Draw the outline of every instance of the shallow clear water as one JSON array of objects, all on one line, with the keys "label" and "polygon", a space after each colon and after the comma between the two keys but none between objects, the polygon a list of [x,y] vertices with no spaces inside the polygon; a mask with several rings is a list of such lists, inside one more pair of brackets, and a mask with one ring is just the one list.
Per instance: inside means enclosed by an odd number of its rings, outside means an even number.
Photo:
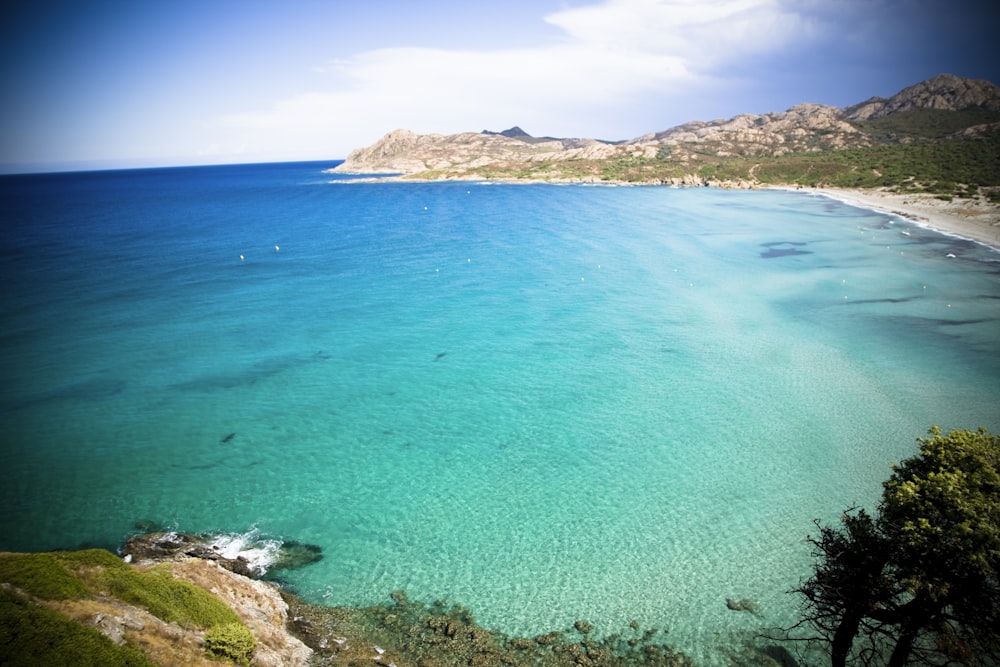
[{"label": "shallow clear water", "polygon": [[[807,536],[816,517],[831,522],[849,505],[874,503],[891,464],[911,454],[928,427],[1000,429],[1000,254],[917,227],[907,221],[798,193],[536,185],[332,183],[320,163],[3,177],[2,326],[0,333],[0,550],[31,550],[119,543],[139,519],[192,531],[247,531],[321,545],[326,559],[287,576],[306,597],[342,605],[378,602],[400,587],[417,599],[447,598],[470,607],[485,626],[533,634],[587,619],[607,633],[638,623],[669,629],[668,641],[711,664],[717,648],[794,618],[796,600],[785,593],[809,572]],[[763,610],[760,616],[729,611],[725,598],[753,598]]]}]

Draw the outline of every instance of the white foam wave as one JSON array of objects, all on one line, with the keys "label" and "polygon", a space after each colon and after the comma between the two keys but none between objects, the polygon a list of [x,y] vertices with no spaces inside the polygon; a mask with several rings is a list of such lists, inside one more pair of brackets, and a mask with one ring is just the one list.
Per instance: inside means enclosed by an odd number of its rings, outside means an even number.
[{"label": "white foam wave", "polygon": [[206,544],[212,549],[225,558],[234,559],[241,557],[248,562],[251,572],[257,576],[262,576],[278,559],[282,541],[262,538],[255,527],[244,533],[224,533],[206,537]]}]

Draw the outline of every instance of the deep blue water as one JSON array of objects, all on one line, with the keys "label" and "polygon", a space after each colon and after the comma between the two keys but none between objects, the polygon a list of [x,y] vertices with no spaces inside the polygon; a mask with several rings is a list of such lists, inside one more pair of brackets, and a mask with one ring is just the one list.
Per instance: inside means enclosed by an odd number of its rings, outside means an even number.
[{"label": "deep blue water", "polygon": [[[310,599],[338,604],[376,603],[400,587],[419,599],[447,598],[469,606],[485,625],[512,632],[541,632],[586,618],[605,631],[621,630],[630,620],[670,630],[669,640],[711,664],[722,647],[794,618],[795,599],[785,593],[809,572],[807,536],[816,517],[831,522],[849,505],[874,505],[891,463],[910,455],[928,427],[1000,429],[1000,253],[892,217],[799,193],[537,185],[354,183],[322,173],[327,163],[293,163],[1,177],[0,314],[0,550],[29,550],[116,545],[143,519],[188,531],[246,532],[319,544],[325,560],[289,574],[291,584]],[[726,597],[755,599],[763,610],[760,617],[728,611]]]}]

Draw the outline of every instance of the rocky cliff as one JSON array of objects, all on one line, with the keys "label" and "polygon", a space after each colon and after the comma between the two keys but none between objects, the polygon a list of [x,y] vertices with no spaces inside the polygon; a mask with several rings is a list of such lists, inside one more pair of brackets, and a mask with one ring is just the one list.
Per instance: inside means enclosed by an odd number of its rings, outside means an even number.
[{"label": "rocky cliff", "polygon": [[[744,114],[728,119],[695,121],[621,142],[580,139],[533,138],[517,126],[501,132],[417,135],[404,129],[391,132],[371,146],[355,150],[333,172],[360,174],[400,174],[423,178],[529,178],[554,181],[605,180],[630,180],[639,166],[657,165],[655,180],[664,181],[663,173],[671,173],[675,179],[692,173],[688,166],[726,158],[771,158],[792,154],[815,154],[852,148],[872,147],[900,140],[893,123],[923,111],[977,112],[964,115],[956,113],[944,124],[955,137],[994,133],[1000,117],[1000,90],[992,83],[943,74],[903,90],[889,98],[874,98],[845,108],[803,103],[782,112]],[[672,164],[680,171],[664,171]],[[911,131],[904,139],[914,140]]]}]

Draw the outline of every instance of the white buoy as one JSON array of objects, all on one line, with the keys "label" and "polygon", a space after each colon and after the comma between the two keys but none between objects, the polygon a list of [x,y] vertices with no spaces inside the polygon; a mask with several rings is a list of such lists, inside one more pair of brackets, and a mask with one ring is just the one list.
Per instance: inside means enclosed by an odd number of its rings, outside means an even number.
[{"label": "white buoy", "polygon": [[241,261],[245,261],[243,260],[245,259],[243,254],[239,254],[241,255],[239,256]]},{"label": "white buoy", "polygon": [[956,255],[952,253],[948,253],[946,256],[946,257],[951,258],[956,258]]},{"label": "white buoy", "polygon": [[278,245],[275,245],[274,248],[275,248],[275,252],[278,252],[280,249]]}]

